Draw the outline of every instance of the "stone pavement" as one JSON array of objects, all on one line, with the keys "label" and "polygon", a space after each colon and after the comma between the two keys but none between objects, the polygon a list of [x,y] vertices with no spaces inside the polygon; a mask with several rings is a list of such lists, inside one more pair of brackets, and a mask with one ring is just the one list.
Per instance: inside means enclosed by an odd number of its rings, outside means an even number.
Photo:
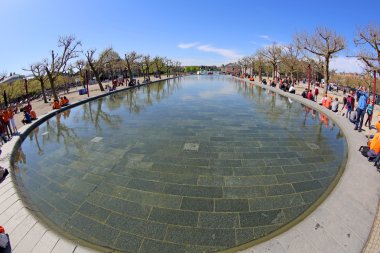
[{"label": "stone pavement", "polygon": [[[346,136],[349,148],[349,153],[346,170],[333,192],[327,198],[316,210],[297,225],[289,230],[270,240],[242,252],[360,252],[365,245],[375,217],[380,191],[378,184],[379,176],[374,167],[369,165],[367,161],[357,151],[358,147],[366,141],[365,135],[353,131],[353,125],[344,118],[318,106],[314,102],[308,101],[299,96],[288,93],[284,95],[301,102],[326,114],[338,124]],[[19,195],[23,192],[17,192],[13,185],[12,178],[8,177],[0,186],[0,224],[4,225],[11,236],[13,252],[94,252],[94,250],[81,246],[73,239],[66,239],[46,228],[44,224],[34,218],[33,211],[26,208],[21,201]],[[19,137],[15,137],[3,147],[3,153],[1,161],[2,166],[9,167],[9,160],[12,149]],[[32,105],[39,116],[50,110],[50,106],[46,105],[39,107],[37,103]],[[372,251],[365,252],[375,252],[377,240],[368,244]],[[70,99],[73,103],[76,97],[83,98],[74,94]],[[378,235],[378,230],[374,229],[372,234]],[[24,126],[19,130],[23,131],[29,126]],[[280,90],[271,89],[283,94]],[[244,245],[243,249],[251,245]]]}]

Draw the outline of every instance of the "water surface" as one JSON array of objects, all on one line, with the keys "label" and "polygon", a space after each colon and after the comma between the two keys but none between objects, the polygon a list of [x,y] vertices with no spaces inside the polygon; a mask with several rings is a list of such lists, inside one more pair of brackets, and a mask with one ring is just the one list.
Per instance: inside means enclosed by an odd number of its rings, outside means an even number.
[{"label": "water surface", "polygon": [[311,110],[300,104],[255,86],[224,76],[192,76],[158,83],[95,100],[59,114],[34,129],[24,141],[16,154],[15,171],[18,186],[24,189],[27,199],[40,214],[59,230],[97,245],[128,252],[209,252],[233,247],[265,236],[295,219],[312,205],[327,188],[335,177],[346,156],[346,142],[339,128],[324,115]]}]

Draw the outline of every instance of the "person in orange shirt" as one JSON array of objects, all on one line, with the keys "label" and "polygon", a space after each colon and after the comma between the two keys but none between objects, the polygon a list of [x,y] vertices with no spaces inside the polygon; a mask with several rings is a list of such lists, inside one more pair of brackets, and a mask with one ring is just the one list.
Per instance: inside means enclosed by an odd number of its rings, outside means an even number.
[{"label": "person in orange shirt", "polygon": [[36,120],[37,118],[36,112],[32,110],[30,113],[31,119],[32,120]]},{"label": "person in orange shirt", "polygon": [[6,130],[8,134],[8,136],[13,135],[12,130],[10,124],[10,119],[9,115],[8,110],[3,110],[2,112],[2,116],[6,129]]},{"label": "person in orange shirt", "polygon": [[61,107],[61,106],[58,100],[54,100],[53,107],[52,106],[53,111],[55,109],[60,109]]},{"label": "person in orange shirt", "polygon": [[328,97],[325,103],[325,107],[328,109],[331,109],[332,99],[331,97]]}]

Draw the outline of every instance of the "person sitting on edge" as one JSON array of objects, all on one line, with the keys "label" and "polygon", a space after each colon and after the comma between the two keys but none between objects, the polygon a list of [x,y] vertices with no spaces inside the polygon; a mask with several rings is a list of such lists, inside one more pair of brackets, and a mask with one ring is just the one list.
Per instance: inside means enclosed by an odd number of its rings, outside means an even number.
[{"label": "person sitting on edge", "polygon": [[29,114],[32,109],[32,107],[29,100],[27,104],[24,108],[24,111],[27,111]]},{"label": "person sitting on edge", "polygon": [[375,156],[379,153],[380,149],[380,129],[378,128],[376,133],[371,140],[368,141],[368,145],[370,148],[369,153],[368,151],[368,156]]},{"label": "person sitting on edge", "polygon": [[303,98],[307,98],[307,89],[305,89],[302,93],[301,95]]},{"label": "person sitting on edge", "polygon": [[324,108],[327,100],[327,93],[325,93],[321,100],[321,104],[320,105],[324,106]]},{"label": "person sitting on edge", "polygon": [[328,97],[325,102],[325,106],[327,109],[331,109],[332,99],[331,97]]},{"label": "person sitting on edge", "polygon": [[295,94],[295,89],[293,85],[291,84],[289,89],[289,93]]},{"label": "person sitting on edge", "polygon": [[335,98],[333,102],[332,101],[331,110],[334,112],[338,112],[338,107],[339,105],[338,98]]},{"label": "person sitting on edge", "polygon": [[312,100],[313,100],[313,94],[311,90],[308,90],[307,97],[307,99]]},{"label": "person sitting on edge", "polygon": [[358,116],[357,115],[357,111],[352,111],[350,114],[349,118],[350,122],[355,124],[357,120]]},{"label": "person sitting on edge", "polygon": [[36,120],[37,118],[36,112],[32,110],[30,113],[31,120]]},{"label": "person sitting on edge", "polygon": [[62,108],[62,106],[67,106],[69,102],[69,101],[66,97],[66,96],[62,97],[61,98],[60,104]]},{"label": "person sitting on edge", "polygon": [[52,107],[53,111],[55,109],[60,109],[61,107],[61,106],[58,100],[54,100],[54,102]]},{"label": "person sitting on edge", "polygon": [[31,121],[31,117],[30,114],[26,111],[24,111],[24,117],[22,121],[22,122],[24,125],[27,124],[31,123],[32,119]]}]

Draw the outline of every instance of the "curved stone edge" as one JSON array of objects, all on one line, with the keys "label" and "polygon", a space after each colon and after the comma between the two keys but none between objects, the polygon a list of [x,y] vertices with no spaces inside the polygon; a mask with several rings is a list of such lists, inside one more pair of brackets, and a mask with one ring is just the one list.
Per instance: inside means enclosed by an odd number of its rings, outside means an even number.
[{"label": "curved stone edge", "polygon": [[326,115],[338,125],[346,137],[348,152],[346,167],[343,174],[334,189],[320,205],[302,221],[285,232],[269,240],[240,252],[248,253],[269,252],[332,252],[336,253],[343,252],[361,252],[365,245],[370,234],[371,230],[377,211],[380,194],[380,175],[372,164],[367,161],[358,150],[361,145],[365,145],[367,140],[364,135],[354,131],[354,125],[346,118],[336,114],[312,101],[305,99],[298,95],[288,93],[266,85],[262,85],[256,82],[245,81],[264,88],[291,99],[320,112]]},{"label": "curved stone edge", "polygon": [[[38,253],[47,252],[58,253],[62,252],[83,253],[97,252],[104,251],[110,252],[113,250],[97,247],[86,247],[86,242],[82,240],[78,240],[66,237],[55,230],[49,227],[48,222],[38,215],[38,211],[33,210],[32,204],[27,201],[24,196],[23,189],[17,186],[17,183],[14,178],[14,171],[11,169],[10,174],[0,185],[0,225],[4,227],[6,231],[9,235],[13,253],[26,252]],[[181,78],[181,75],[176,77],[167,78],[131,87],[127,87],[111,92],[107,92],[91,97],[87,97],[58,110],[54,110],[39,116],[38,120],[19,128],[20,136],[15,136],[1,147],[2,151],[0,158],[0,166],[5,168],[13,168],[12,163],[14,151],[33,129],[57,114],[90,101],[126,90],[133,89],[159,82],[174,79]]]}]

